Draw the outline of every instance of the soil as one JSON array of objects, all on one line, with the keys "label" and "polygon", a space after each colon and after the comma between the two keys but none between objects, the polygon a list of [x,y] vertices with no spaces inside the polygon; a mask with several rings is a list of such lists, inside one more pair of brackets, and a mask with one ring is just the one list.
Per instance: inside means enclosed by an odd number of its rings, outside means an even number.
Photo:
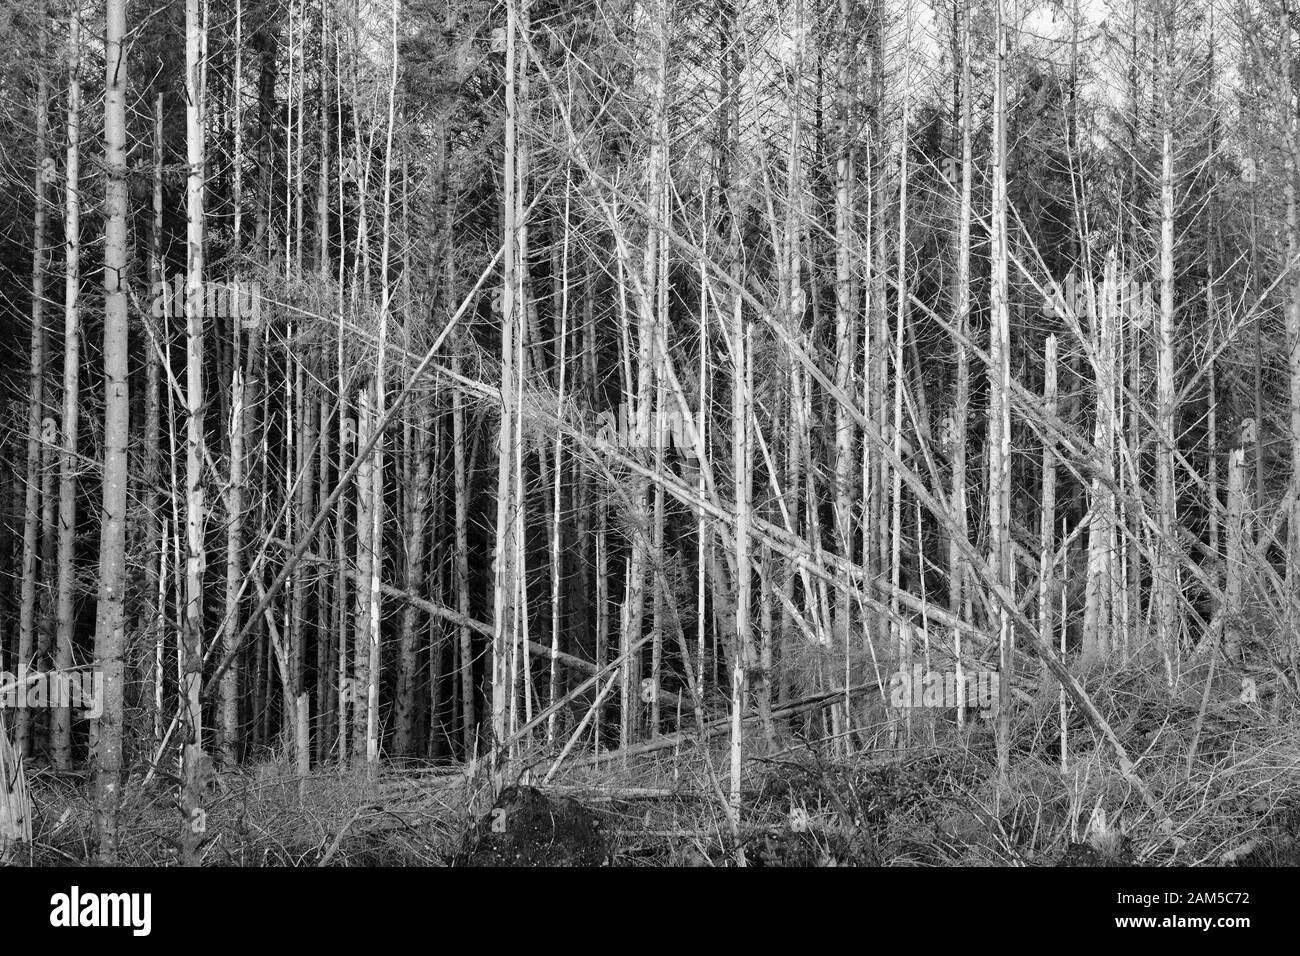
[{"label": "soil", "polygon": [[563,797],[549,797],[534,787],[520,786],[505,789],[490,811],[481,818],[470,833],[466,850],[452,859],[453,865],[499,867],[551,866],[556,867],[601,866],[608,862],[609,848],[592,813],[576,801]]}]

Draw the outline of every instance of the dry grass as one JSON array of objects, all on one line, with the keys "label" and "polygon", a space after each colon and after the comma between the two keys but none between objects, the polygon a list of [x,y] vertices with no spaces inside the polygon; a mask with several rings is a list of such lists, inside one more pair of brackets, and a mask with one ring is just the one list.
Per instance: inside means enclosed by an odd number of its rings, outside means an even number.
[{"label": "dry grass", "polygon": [[[746,751],[740,825],[734,832],[724,801],[726,740],[662,751],[625,762],[615,753],[597,762],[569,760],[544,790],[548,797],[574,799],[594,815],[613,864],[636,866],[733,866],[743,853],[747,865],[1053,865],[1060,861],[1141,865],[1281,864],[1300,857],[1300,734],[1291,721],[1296,703],[1286,683],[1258,680],[1256,702],[1242,702],[1239,674],[1219,675],[1201,707],[1204,682],[1196,673],[1186,674],[1179,694],[1169,694],[1157,666],[1134,664],[1084,673],[1082,679],[1174,825],[1170,834],[1119,772],[1111,752],[1073,715],[1069,731],[1069,767],[1060,770],[1057,692],[1047,683],[1018,708],[1012,728],[1012,771],[1004,786],[997,778],[995,744],[988,722],[974,721],[961,730],[942,712],[915,713],[909,748],[833,757],[826,743],[797,742],[778,752]],[[378,775],[323,769],[299,780],[282,756],[220,775],[207,797],[207,865],[357,866],[442,864],[451,860],[490,812],[492,792],[484,773],[444,767],[386,765]],[[30,782],[35,811],[33,843],[13,862],[55,865],[90,860],[92,821],[85,778],[36,771]],[[162,772],[145,788],[137,775],[129,781],[123,813],[123,863],[170,866],[180,822],[174,779]],[[516,782],[535,785],[550,760],[538,752],[531,775]]]}]

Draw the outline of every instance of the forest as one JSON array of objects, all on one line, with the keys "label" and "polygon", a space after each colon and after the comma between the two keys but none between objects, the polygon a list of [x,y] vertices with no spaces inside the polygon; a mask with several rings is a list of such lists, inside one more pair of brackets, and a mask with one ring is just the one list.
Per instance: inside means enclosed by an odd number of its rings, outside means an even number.
[{"label": "forest", "polygon": [[0,14],[0,409],[0,864],[181,866],[805,866],[1282,865],[1300,858],[1300,19],[1284,0],[5,0]]}]

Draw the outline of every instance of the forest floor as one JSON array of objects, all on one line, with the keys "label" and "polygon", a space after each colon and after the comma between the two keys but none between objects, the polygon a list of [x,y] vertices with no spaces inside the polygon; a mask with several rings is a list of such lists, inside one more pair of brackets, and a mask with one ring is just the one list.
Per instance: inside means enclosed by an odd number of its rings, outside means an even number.
[{"label": "forest floor", "polygon": [[[1143,798],[1120,771],[1113,749],[1073,715],[1068,728],[1068,770],[1061,772],[1059,699],[1050,684],[1023,695],[1013,721],[1010,776],[1000,782],[991,724],[975,720],[962,729],[943,711],[915,712],[907,748],[850,753],[797,741],[779,748],[746,749],[739,826],[733,829],[727,809],[726,738],[692,742],[627,759],[574,752],[543,787],[554,753],[539,751],[527,762],[533,769],[494,800],[483,769],[388,762],[375,774],[324,768],[299,779],[286,760],[270,758],[215,775],[206,798],[206,866],[539,865],[723,866],[743,861],[749,866],[958,865],[1284,865],[1300,861],[1300,716],[1289,680],[1259,681],[1255,700],[1243,701],[1236,677],[1170,694],[1151,673],[1113,670],[1083,677],[1160,810]],[[37,768],[29,773],[35,816],[33,842],[19,864],[79,865],[91,859],[91,804],[85,775],[59,775]],[[122,863],[173,866],[180,824],[176,780],[161,770],[145,785],[143,772],[132,775],[124,792]]]}]

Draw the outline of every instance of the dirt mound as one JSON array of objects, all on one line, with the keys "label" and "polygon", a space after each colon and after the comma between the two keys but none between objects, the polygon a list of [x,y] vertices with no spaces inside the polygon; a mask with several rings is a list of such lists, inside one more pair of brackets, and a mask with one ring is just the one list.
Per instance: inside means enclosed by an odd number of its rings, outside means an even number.
[{"label": "dirt mound", "polygon": [[600,866],[608,862],[608,847],[594,816],[587,808],[570,798],[548,796],[536,788],[520,786],[505,789],[490,811],[479,820],[469,835],[466,849],[452,860],[453,865],[494,867],[537,866]]},{"label": "dirt mound", "polygon": [[1088,842],[1070,842],[1055,865],[1061,867],[1119,867],[1136,865],[1131,846],[1127,841],[1115,841],[1113,845],[1102,844],[1099,848]]}]

